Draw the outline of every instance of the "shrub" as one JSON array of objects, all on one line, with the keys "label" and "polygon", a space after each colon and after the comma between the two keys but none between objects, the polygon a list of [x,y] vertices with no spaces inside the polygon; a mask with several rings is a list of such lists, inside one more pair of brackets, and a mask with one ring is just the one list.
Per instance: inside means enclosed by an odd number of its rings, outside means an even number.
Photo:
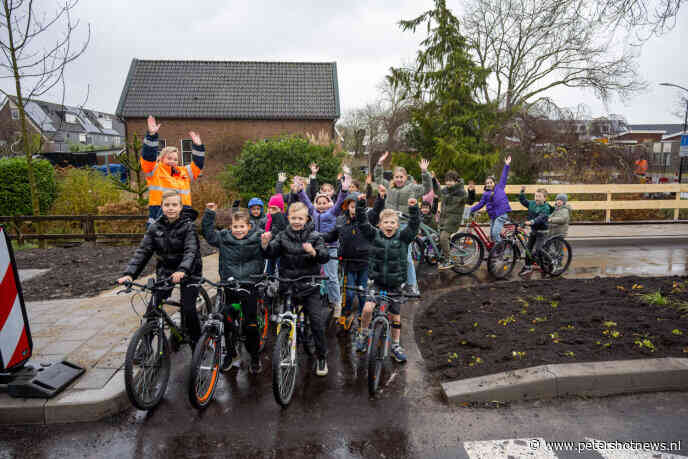
[{"label": "shrub", "polygon": [[58,196],[53,205],[51,213],[57,215],[74,215],[97,214],[98,207],[110,203],[117,203],[120,198],[120,192],[111,180],[94,170],[69,167],[59,170],[58,191]]},{"label": "shrub", "polygon": [[201,178],[200,180],[192,183],[191,187],[192,207],[202,215],[204,208],[205,210],[206,203],[213,202],[217,204],[219,209],[231,205],[231,196],[219,181],[207,178]]},{"label": "shrub", "polygon": [[341,166],[343,154],[334,154],[334,146],[324,146],[311,144],[306,138],[295,136],[283,136],[281,137],[246,143],[236,165],[229,165],[225,172],[221,174],[221,181],[227,190],[237,192],[244,201],[256,196],[266,200],[273,194],[278,173],[284,171],[291,177],[295,175],[307,176],[310,172],[308,167],[311,162],[316,162],[320,168],[318,176],[321,183],[326,182],[334,183]]},{"label": "shrub", "polygon": [[[96,230],[97,233],[144,233],[146,229],[146,220],[136,221],[122,221],[118,220],[110,221],[104,221],[100,220],[95,222]],[[97,208],[98,215],[148,215],[147,206],[141,207],[135,199],[108,203]]]},{"label": "shrub", "polygon": [[[4,198],[0,199],[0,215],[33,215],[26,157],[0,158],[0,195]],[[41,213],[46,213],[54,201],[57,195],[57,188],[54,167],[46,160],[32,160],[33,169],[39,196],[39,204]]]}]

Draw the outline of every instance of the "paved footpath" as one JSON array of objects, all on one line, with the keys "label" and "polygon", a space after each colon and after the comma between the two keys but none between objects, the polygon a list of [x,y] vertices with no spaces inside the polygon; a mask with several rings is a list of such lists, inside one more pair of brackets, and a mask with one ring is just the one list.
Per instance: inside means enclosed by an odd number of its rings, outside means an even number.
[{"label": "paved footpath", "polygon": [[[121,394],[122,382],[122,369],[129,338],[140,325],[140,318],[133,310],[131,302],[133,297],[138,315],[145,311],[141,295],[116,295],[118,288],[90,298],[54,300],[26,303],[33,344],[33,356],[30,362],[35,366],[45,362],[57,362],[66,360],[87,369],[85,373],[66,390],[53,399],[14,399],[5,394],[0,394],[0,423],[42,423],[78,421],[84,416],[83,410],[65,409],[65,405],[76,408],[82,403],[93,403],[100,399],[109,399],[111,404],[93,407],[93,419],[99,418],[99,410],[110,412],[116,411],[122,400],[114,396],[116,391]],[[218,279],[218,255],[214,254],[204,258],[204,275],[213,281]],[[144,282],[149,276],[138,279]]]}]

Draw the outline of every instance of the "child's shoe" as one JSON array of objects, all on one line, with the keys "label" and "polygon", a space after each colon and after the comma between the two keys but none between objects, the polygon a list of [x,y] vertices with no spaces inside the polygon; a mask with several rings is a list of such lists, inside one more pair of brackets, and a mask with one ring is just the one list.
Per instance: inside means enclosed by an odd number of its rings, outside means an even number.
[{"label": "child's shoe", "polygon": [[393,345],[391,350],[393,358],[398,362],[400,363],[404,363],[407,361],[407,357],[403,348],[398,344],[394,345]]}]

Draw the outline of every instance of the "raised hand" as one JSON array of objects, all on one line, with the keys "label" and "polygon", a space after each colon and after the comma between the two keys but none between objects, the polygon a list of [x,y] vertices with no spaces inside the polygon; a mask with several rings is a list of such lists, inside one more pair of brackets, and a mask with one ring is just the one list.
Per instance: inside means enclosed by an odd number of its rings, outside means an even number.
[{"label": "raised hand", "polygon": [[344,175],[344,179],[342,183],[342,190],[344,191],[348,191],[350,186],[352,182],[352,178],[351,176],[347,174],[348,175]]},{"label": "raised hand", "polygon": [[382,165],[382,164],[386,159],[389,155],[389,151],[387,151],[379,158],[378,163],[378,164]]},{"label": "raised hand", "polygon": [[311,173],[312,176],[316,176],[319,171],[319,166],[314,162],[312,162],[309,166]]},{"label": "raised hand", "polygon": [[510,155],[505,159],[505,164],[508,165],[510,165],[512,159]]},{"label": "raised hand", "polygon": [[212,211],[216,211],[217,207],[216,203],[209,202],[211,203],[207,203],[206,206],[207,209]]},{"label": "raised hand", "polygon": [[520,191],[522,192],[520,193],[524,193],[526,189],[526,186],[522,186]]},{"label": "raised hand", "polygon": [[349,166],[345,165],[342,166],[342,170],[346,176],[351,174],[351,168]]},{"label": "raised hand", "polygon": [[200,135],[194,131],[190,131],[189,133],[189,137],[191,138],[194,145],[202,145],[202,141]]},{"label": "raised hand", "polygon": [[278,182],[282,182],[282,183],[286,182],[287,178],[287,174],[285,172],[281,172],[279,173],[278,174]]},{"label": "raised hand", "polygon": [[383,184],[379,184],[378,187],[378,194],[383,198],[385,198],[387,191]]},{"label": "raised hand", "polygon": [[302,244],[303,249],[309,254],[313,256],[317,255],[316,254],[316,252],[311,243],[307,243],[307,242]]},{"label": "raised hand", "polygon": [[152,135],[153,135],[157,133],[161,125],[156,123],[156,119],[151,115],[150,114],[147,120],[148,130],[148,132]]},{"label": "raised hand", "polygon": [[409,198],[408,201],[408,206],[411,207],[416,206],[417,202],[418,202],[417,199],[413,198]]},{"label": "raised hand", "polygon": [[419,163],[421,171],[423,172],[427,172],[430,161],[426,159],[422,159]]}]

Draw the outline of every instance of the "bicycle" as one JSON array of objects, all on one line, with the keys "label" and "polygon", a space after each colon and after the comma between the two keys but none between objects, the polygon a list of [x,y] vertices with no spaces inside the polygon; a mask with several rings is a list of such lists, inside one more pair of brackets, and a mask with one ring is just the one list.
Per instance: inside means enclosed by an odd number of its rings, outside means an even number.
[{"label": "bicycle", "polygon": [[[453,270],[458,274],[469,274],[476,270],[482,261],[482,254],[476,256],[475,249],[480,242],[475,235],[468,233],[456,233],[451,235],[449,244],[450,248],[449,258],[454,262]],[[436,265],[444,256],[443,252],[439,243],[439,232],[427,225],[421,222],[419,229],[421,236],[417,236],[411,243],[412,257],[416,268],[424,257],[428,265]],[[402,214],[401,218],[408,220],[408,216]]]},{"label": "bicycle", "polygon": [[[167,298],[175,286],[167,279],[156,281],[151,277],[145,285],[133,282],[124,282],[125,289],[118,291],[117,294],[131,293],[135,288],[142,292],[149,292],[151,297],[147,304],[145,313],[142,318],[142,324],[132,336],[127,349],[124,365],[124,372],[126,392],[133,405],[140,410],[149,410],[158,405],[165,393],[170,374],[170,346],[177,349],[183,344],[192,344],[186,328],[182,314],[179,326],[168,314],[162,306],[182,307],[181,303]],[[201,316],[203,320],[213,311],[207,292],[201,288],[198,293],[201,300]],[[174,345],[170,345],[165,331],[166,327],[171,332]]]},{"label": "bicycle", "polygon": [[277,280],[281,285],[286,284],[287,288],[285,294],[280,294],[277,303],[278,316],[277,323],[277,337],[274,345],[272,362],[273,394],[277,403],[283,407],[287,407],[291,400],[295,387],[296,377],[298,370],[298,362],[297,349],[300,342],[303,346],[304,350],[308,356],[313,356],[315,353],[309,315],[304,313],[301,305],[294,307],[293,298],[296,294],[294,287],[297,282],[307,282],[307,287],[320,288],[320,282],[328,277],[320,275],[310,275],[292,279],[281,278],[268,275],[250,276],[256,279],[260,278]]},{"label": "bicycle", "polygon": [[[469,211],[464,215],[470,219],[462,230],[451,235],[450,239],[452,243],[463,247],[469,253],[471,249],[476,254],[479,261],[474,269],[477,269],[484,259],[488,258],[490,250],[494,247],[495,243],[476,221],[476,214]],[[513,231],[513,225],[509,223],[504,226],[504,231]]]},{"label": "bicycle", "polygon": [[[188,393],[190,401],[196,408],[202,409],[208,406],[213,399],[217,387],[218,371],[224,353],[234,349],[238,356],[240,352],[240,343],[246,339],[243,330],[244,319],[241,303],[231,303],[232,313],[227,318],[230,329],[230,342],[226,343],[224,339],[224,316],[218,311],[223,311],[226,304],[226,289],[241,295],[249,295],[250,291],[242,287],[240,282],[232,278],[216,283],[204,278],[196,286],[206,283],[216,288],[217,292],[215,310],[202,325],[201,336],[192,357],[188,387]],[[259,341],[259,352],[263,351],[267,335],[268,323],[268,312],[261,297],[257,306]]]},{"label": "bicycle", "polygon": [[[340,281],[340,286],[342,302],[342,312],[347,308],[346,297],[346,291],[348,288],[347,283],[348,281],[347,274],[344,270],[344,266],[346,262],[363,262],[368,263],[368,259],[346,258],[340,256],[339,259]],[[353,304],[348,308],[354,316],[351,321],[344,323],[343,329],[346,331],[356,330],[358,326],[358,322],[359,318],[357,314],[353,312]],[[359,303],[359,308],[362,309],[363,305]]]},{"label": "bicycle", "polygon": [[378,390],[382,375],[382,371],[389,356],[391,337],[391,320],[389,316],[388,306],[392,302],[399,302],[398,298],[417,298],[421,296],[417,294],[404,293],[403,288],[399,294],[373,288],[364,289],[356,287],[347,287],[350,289],[360,293],[364,293],[375,300],[375,307],[372,313],[372,318],[369,327],[371,331],[368,341],[368,345],[366,354],[368,363],[368,385],[369,393],[371,397],[375,396]]},{"label": "bicycle", "polygon": [[570,244],[561,235],[546,239],[541,248],[535,255],[528,250],[526,235],[523,224],[510,222],[509,225],[513,225],[513,230],[508,232],[503,240],[492,247],[488,256],[488,270],[496,279],[503,279],[509,276],[512,272],[518,259],[528,256],[542,272],[550,276],[555,277],[562,275],[569,267],[572,256]]}]

